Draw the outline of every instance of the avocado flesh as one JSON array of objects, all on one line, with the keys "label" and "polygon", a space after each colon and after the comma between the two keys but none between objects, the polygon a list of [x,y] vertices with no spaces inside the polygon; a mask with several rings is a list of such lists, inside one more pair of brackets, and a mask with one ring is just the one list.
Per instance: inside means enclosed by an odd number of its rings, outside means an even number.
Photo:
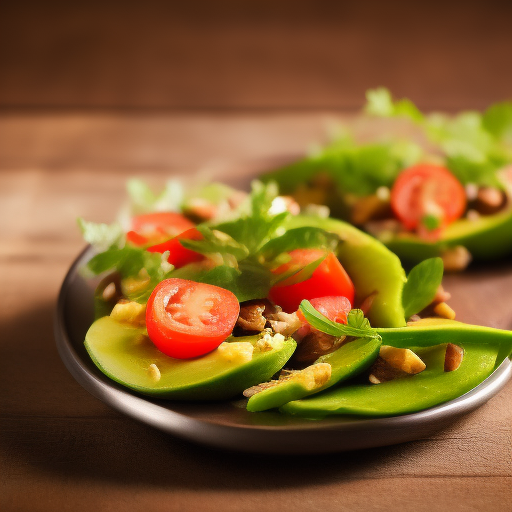
[{"label": "avocado flesh", "polygon": [[464,356],[462,363],[456,371],[444,372],[444,362],[447,343],[428,347],[410,348],[428,365],[423,372],[378,384],[354,384],[333,389],[306,399],[288,403],[279,409],[284,412],[314,419],[334,415],[351,415],[371,417],[393,416],[417,412],[452,400],[471,390],[491,374],[496,364],[498,347],[489,345],[463,344]]},{"label": "avocado flesh", "polygon": [[345,222],[333,219],[299,215],[291,218],[288,225],[289,229],[305,226],[311,226],[320,228],[338,235],[342,241],[338,250],[338,258],[354,283],[356,294],[356,303],[359,303],[371,294],[377,292],[368,315],[371,325],[375,327],[400,327],[406,325],[404,310],[402,303],[402,290],[407,277],[398,257],[385,247],[382,243],[349,224]]},{"label": "avocado flesh", "polygon": [[[290,338],[285,339],[281,348],[262,351],[255,349],[251,360],[247,362],[228,361],[215,350],[204,356],[188,360],[174,359],[160,352],[145,334],[145,329],[121,323],[109,317],[104,317],[95,321],[86,333],[85,346],[96,366],[108,377],[121,384],[142,394],[163,398],[190,400],[223,400],[239,395],[244,389],[269,379],[284,366],[296,348],[296,342]],[[262,336],[249,336],[245,337],[229,338],[225,341],[248,342],[255,345]],[[153,380],[149,367],[155,363],[162,375],[158,381]]]},{"label": "avocado flesh", "polygon": [[448,249],[458,246],[464,246],[471,254],[475,261],[482,261],[495,259],[512,253],[512,209],[508,209],[500,213],[481,217],[475,220],[461,219],[454,222],[444,229],[439,240],[432,242],[426,241],[413,234],[405,234],[383,241],[388,248],[395,253],[405,262],[413,264],[431,257],[440,256]]},{"label": "avocado flesh", "polygon": [[381,344],[381,340],[371,339],[358,339],[343,345],[332,353],[322,356],[312,364],[327,363],[331,365],[331,375],[328,381],[319,388],[308,390],[303,384],[292,379],[279,381],[275,386],[264,390],[252,396],[248,401],[247,410],[255,412],[279,407],[290,401],[297,400],[321,392],[366,370],[373,362],[377,358]]}]

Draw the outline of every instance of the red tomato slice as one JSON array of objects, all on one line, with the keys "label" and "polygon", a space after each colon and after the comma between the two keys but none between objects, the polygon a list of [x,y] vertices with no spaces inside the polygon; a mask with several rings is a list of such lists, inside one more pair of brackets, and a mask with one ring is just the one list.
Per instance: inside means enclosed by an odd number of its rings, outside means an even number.
[{"label": "red tomato slice", "polygon": [[393,186],[391,193],[391,206],[395,214],[408,230],[412,230],[420,227],[424,218],[428,215],[436,216],[441,228],[461,217],[466,209],[466,196],[464,187],[446,168],[431,164],[420,164],[404,170],[398,177]]},{"label": "red tomato slice", "polygon": [[[151,240],[155,241],[173,237],[189,229],[193,228],[195,224],[179,213],[173,212],[156,212],[154,213],[144,214],[136,216],[132,220],[132,231],[138,235],[147,239],[145,243],[151,242]],[[144,245],[133,241],[137,245]]]},{"label": "red tomato slice", "polygon": [[203,255],[186,248],[179,241],[183,239],[196,240],[202,240],[203,238],[202,234],[194,227],[167,241],[147,248],[148,252],[156,252],[163,253],[166,251],[170,251],[168,262],[179,268],[190,263],[202,261],[205,257]]},{"label": "red tomato slice", "polygon": [[126,240],[132,244],[138,246],[142,246],[146,245],[149,241],[149,239],[141,235],[134,231],[128,231],[126,235]]},{"label": "red tomato slice", "polygon": [[159,283],[148,300],[146,314],[146,321],[148,333],[151,340],[160,351],[171,357],[182,359],[187,359],[203,355],[215,349],[231,334],[238,317],[240,308],[238,300],[232,292],[216,286],[177,278],[170,278]]},{"label": "red tomato slice", "polygon": [[[348,314],[352,308],[350,302],[346,297],[340,296],[327,296],[325,297],[315,298],[310,300],[311,305],[318,311],[330,320],[334,322],[346,324]],[[307,322],[299,308],[297,311],[297,315],[304,325],[300,328],[298,333],[301,338],[308,334],[313,329]]]},{"label": "red tomato slice", "polygon": [[[310,278],[298,283],[293,284],[293,276],[279,283],[270,290],[269,296],[272,301],[282,307],[285,312],[295,312],[303,299],[309,300],[321,297],[332,296],[344,296],[353,304],[355,292],[354,286],[350,278],[334,254],[330,251],[323,261],[315,270]],[[277,268],[274,273],[281,274],[295,267],[302,268],[325,255],[326,251],[315,249],[297,249],[290,252],[291,261]]]}]

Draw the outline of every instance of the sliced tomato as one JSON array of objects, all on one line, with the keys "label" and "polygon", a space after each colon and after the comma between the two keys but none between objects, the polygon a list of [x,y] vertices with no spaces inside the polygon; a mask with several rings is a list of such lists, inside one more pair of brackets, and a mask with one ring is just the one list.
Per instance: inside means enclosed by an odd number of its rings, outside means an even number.
[{"label": "sliced tomato", "polygon": [[286,273],[295,268],[303,268],[307,265],[325,256],[325,258],[308,279],[300,282],[295,282],[295,276],[291,276],[271,288],[269,296],[272,301],[282,307],[284,311],[290,313],[296,311],[301,301],[305,299],[310,300],[321,297],[332,296],[344,296],[353,304],[355,292],[353,283],[334,253],[316,249],[297,249],[290,252],[291,260],[277,268],[273,273],[280,274]]},{"label": "sliced tomato", "polygon": [[[348,314],[352,308],[350,301],[345,296],[327,296],[311,299],[310,301],[311,305],[318,311],[330,320],[334,322],[346,324]],[[303,324],[298,333],[299,339],[304,337],[306,335],[313,329],[307,322],[300,309],[297,311],[297,315]]]},{"label": "sliced tomato", "polygon": [[148,252],[153,252],[164,253],[166,250],[170,252],[168,259],[168,262],[178,268],[190,263],[202,261],[205,257],[203,255],[184,247],[179,241],[184,239],[193,240],[199,240],[203,239],[202,234],[195,227],[188,230],[171,239],[164,242],[147,248]]},{"label": "sliced tomato", "polygon": [[[136,245],[144,245],[147,243],[164,240],[175,236],[189,229],[193,228],[195,224],[179,213],[173,212],[156,212],[154,213],[144,214],[136,216],[132,219],[131,232],[133,232],[142,238],[137,239],[134,235],[131,235]],[[145,237],[146,243],[137,243]]]},{"label": "sliced tomato", "polygon": [[149,243],[149,239],[147,237],[143,236],[132,230],[132,231],[127,232],[126,236],[126,240],[132,244],[138,246],[143,246],[148,244]]},{"label": "sliced tomato", "polygon": [[330,320],[339,323],[346,324],[348,314],[352,308],[351,302],[345,296],[326,296],[317,298],[311,299],[310,303],[314,308]]},{"label": "sliced tomato", "polygon": [[400,174],[395,182],[391,191],[391,206],[396,216],[408,230],[420,228],[426,224],[425,219],[429,218],[434,220],[432,230],[443,227],[461,217],[466,209],[466,196],[464,187],[449,170],[444,167],[432,164],[421,164],[406,169]]},{"label": "sliced tomato", "polygon": [[159,283],[148,300],[146,314],[146,321],[149,338],[162,353],[175,358],[186,359],[203,355],[215,349],[230,335],[238,318],[240,306],[236,297],[232,292],[216,286],[177,278],[170,278]]}]

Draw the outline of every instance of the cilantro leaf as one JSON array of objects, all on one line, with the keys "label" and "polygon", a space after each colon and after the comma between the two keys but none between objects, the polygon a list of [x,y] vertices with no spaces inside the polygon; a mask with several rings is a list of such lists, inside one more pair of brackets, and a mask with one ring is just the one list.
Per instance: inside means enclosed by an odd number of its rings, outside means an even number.
[{"label": "cilantro leaf", "polygon": [[198,282],[206,283],[221,287],[230,291],[235,295],[240,302],[267,297],[271,286],[271,279],[272,275],[269,270],[262,266],[252,264],[249,262],[245,261],[241,262],[238,269],[225,265],[218,266],[204,273],[197,276],[194,280]]},{"label": "cilantro leaf", "polygon": [[316,329],[327,334],[338,337],[345,336],[352,336],[360,338],[382,339],[376,330],[371,327],[369,321],[364,317],[364,313],[360,310],[356,309],[350,311],[347,317],[347,324],[341,324],[330,320],[314,308],[308,300],[303,300],[300,305],[300,310],[309,324]]},{"label": "cilantro leaf", "polygon": [[405,313],[405,318],[408,319],[413,315],[419,312],[431,303],[435,296],[438,288],[441,283],[444,269],[442,258],[431,258],[421,262],[410,271],[403,289],[402,296],[402,301]]},{"label": "cilantro leaf", "polygon": [[239,243],[226,233],[216,230],[212,230],[205,225],[201,225],[196,228],[203,236],[203,240],[196,240],[180,239],[180,243],[186,248],[205,255],[217,253],[224,257],[229,254],[239,261],[244,259],[249,255],[249,251],[247,247]]},{"label": "cilantro leaf", "polygon": [[240,217],[232,221],[211,226],[212,228],[227,234],[240,244],[246,246],[250,254],[254,254],[267,242],[273,237],[288,217],[290,213],[284,212],[273,216],[270,212],[273,200],[278,196],[278,189],[276,183],[271,182],[266,185],[259,181],[252,182],[252,192],[243,208]]}]

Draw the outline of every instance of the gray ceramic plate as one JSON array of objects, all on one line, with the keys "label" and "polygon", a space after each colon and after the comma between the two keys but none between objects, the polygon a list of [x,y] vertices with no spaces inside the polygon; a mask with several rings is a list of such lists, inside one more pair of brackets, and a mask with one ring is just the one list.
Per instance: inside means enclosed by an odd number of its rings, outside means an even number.
[{"label": "gray ceramic plate", "polygon": [[245,410],[243,401],[219,403],[185,403],[151,399],[139,396],[115,383],[102,374],[91,361],[83,345],[85,334],[93,319],[93,294],[96,282],[86,281],[78,271],[92,255],[92,250],[86,249],[77,259],[69,271],[61,288],[55,319],[55,332],[58,351],[67,368],[78,382],[93,395],[124,414],[171,434],[216,447],[262,453],[300,454],[305,453],[322,453],[353,450],[400,443],[427,436],[482,405],[500,390],[512,375],[512,364],[508,359],[485,381],[473,390],[455,400],[421,412],[402,416],[378,419],[352,419],[340,417],[314,421],[283,415],[276,412],[250,413]]}]

